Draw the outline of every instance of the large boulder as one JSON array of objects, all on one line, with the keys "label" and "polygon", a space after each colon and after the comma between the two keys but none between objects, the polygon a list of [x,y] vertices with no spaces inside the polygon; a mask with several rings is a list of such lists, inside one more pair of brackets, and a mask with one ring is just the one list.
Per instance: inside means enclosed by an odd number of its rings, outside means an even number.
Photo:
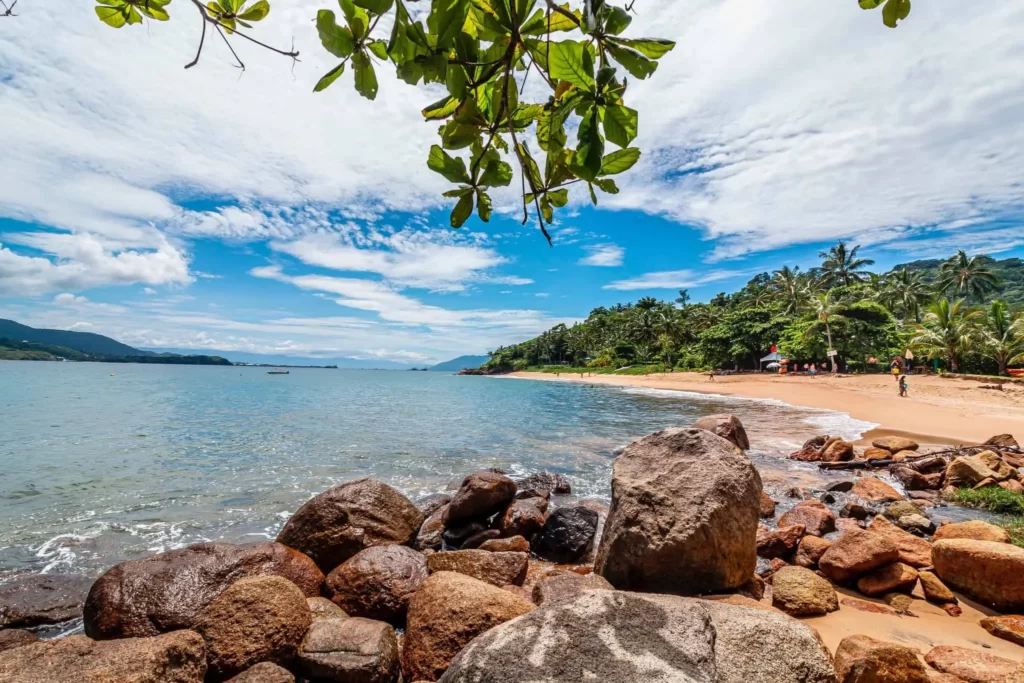
[{"label": "large boulder", "polygon": [[958,601],[954,594],[933,572],[925,570],[919,570],[918,576],[925,598],[930,601],[942,605],[950,603],[957,603]]},{"label": "large boulder", "polygon": [[498,520],[497,525],[501,535],[506,537],[519,536],[530,539],[543,528],[547,518],[548,501],[541,497],[533,497],[529,498],[513,500]]},{"label": "large boulder", "polygon": [[984,629],[994,636],[1004,639],[1019,645],[1024,646],[1024,616],[1016,615],[1001,615],[981,619],[979,623]]},{"label": "large boulder", "polygon": [[1010,537],[1006,530],[1002,528],[981,520],[973,520],[965,522],[941,525],[935,532],[933,540],[965,539],[1006,543],[1010,543]]},{"label": "large boulder", "polygon": [[869,527],[870,531],[886,537],[896,545],[899,553],[899,561],[916,568],[931,566],[931,544],[926,540],[901,529],[881,515],[877,515]]},{"label": "large boulder", "polygon": [[425,517],[429,517],[442,508],[450,503],[452,496],[445,493],[429,494],[414,501],[414,505],[418,508]]},{"label": "large boulder", "polygon": [[600,516],[595,510],[582,506],[559,508],[548,517],[542,529],[532,540],[531,547],[538,556],[559,563],[571,563],[580,561],[592,550]]},{"label": "large boulder", "polygon": [[919,448],[919,444],[911,439],[905,437],[895,436],[887,436],[872,441],[872,446],[876,448],[885,449],[891,453],[895,453],[906,450],[915,451]]},{"label": "large boulder", "polygon": [[839,683],[927,683],[931,680],[928,670],[921,662],[915,650],[903,645],[878,640],[865,635],[846,636],[839,644],[835,654],[835,668]]},{"label": "large boulder", "polygon": [[822,537],[836,530],[836,518],[833,512],[821,501],[813,499],[799,502],[779,518],[779,527],[795,525],[803,525],[807,534]]},{"label": "large boulder", "polygon": [[323,575],[313,561],[305,555],[278,543],[239,545],[220,543],[203,543],[115,565],[101,576],[92,587],[84,606],[85,635],[98,639],[150,636],[169,631],[194,628],[203,609],[232,584],[242,578],[267,575],[280,576],[292,582],[308,597],[319,596]]},{"label": "large boulder", "polygon": [[345,618],[349,616],[346,612],[330,600],[323,597],[316,597],[312,598],[307,598],[307,604],[310,610],[312,619],[314,620],[330,618]]},{"label": "large boulder", "polygon": [[806,536],[801,539],[794,558],[795,565],[811,569],[817,568],[818,562],[827,549],[831,546],[831,541],[814,536]]},{"label": "large boulder", "polygon": [[413,545],[417,550],[438,549],[442,548],[445,529],[443,518],[448,505],[443,505],[424,520],[418,532]]},{"label": "large boulder", "polygon": [[259,662],[268,661],[281,665],[290,664],[305,633],[313,622],[305,596],[293,583],[279,576],[258,576],[239,580],[230,586],[205,609],[196,628],[206,643],[209,678],[223,680],[240,673]]},{"label": "large boulder", "polygon": [[934,648],[925,655],[925,661],[936,670],[955,676],[969,683],[1003,683],[1016,672],[1020,665],[1019,661],[1008,659],[977,650],[954,646],[939,646]]},{"label": "large boulder", "polygon": [[542,578],[533,586],[532,599],[535,604],[541,605],[573,599],[582,592],[589,590],[615,590],[604,578],[592,573],[583,575],[570,572],[565,574],[558,574]]},{"label": "large boulder", "polygon": [[498,552],[476,549],[434,553],[425,560],[430,573],[443,572],[457,572],[499,587],[507,585],[523,585],[529,566],[529,555],[524,552]]},{"label": "large boulder", "polygon": [[860,592],[870,597],[876,597],[891,593],[910,593],[917,583],[919,574],[916,569],[900,562],[894,563],[877,568],[860,577],[857,582],[857,587]]},{"label": "large boulder", "polygon": [[85,577],[66,575],[30,575],[0,586],[0,628],[21,628],[60,623],[81,616],[83,604],[93,581]]},{"label": "large boulder", "polygon": [[851,492],[869,503],[881,504],[898,501],[903,499],[901,495],[893,487],[881,480],[875,477],[860,477],[855,481]]},{"label": "large boulder", "polygon": [[363,549],[379,545],[411,545],[425,518],[418,508],[396,489],[378,480],[367,478],[338,485],[314,497],[299,508],[286,523],[277,537],[278,542],[308,554],[324,572],[328,572]]},{"label": "large boulder", "polygon": [[304,636],[297,655],[296,667],[302,675],[315,681],[343,681],[347,683],[392,683],[398,679],[400,671],[400,654],[396,633],[392,626],[384,622],[355,617],[346,619],[328,619],[315,622]]},{"label": "large boulder", "polygon": [[692,424],[692,428],[701,429],[715,434],[725,439],[738,448],[745,451],[750,449],[750,442],[743,426],[739,418],[731,414],[712,414],[700,418]]},{"label": "large boulder", "polygon": [[571,483],[564,475],[545,471],[534,473],[517,482],[518,489],[523,490],[547,490],[550,494],[567,495],[571,493]]},{"label": "large boulder", "polygon": [[852,530],[843,534],[828,548],[819,560],[819,569],[828,578],[837,583],[843,583],[854,580],[876,568],[898,560],[899,552],[895,544],[888,538],[880,534],[864,530]]},{"label": "large boulder", "polygon": [[295,683],[295,677],[287,670],[271,662],[261,662],[251,667],[245,671],[228,680],[227,683]]},{"label": "large boulder", "polygon": [[964,539],[939,540],[932,547],[934,571],[944,582],[968,596],[1001,612],[1016,612],[1024,609],[1024,549],[1005,543]]},{"label": "large boulder", "polygon": [[759,526],[756,537],[757,552],[758,556],[768,559],[779,558],[787,558],[793,555],[804,535],[805,529],[802,524],[791,525],[772,530],[763,525]]},{"label": "large boulder", "polygon": [[796,566],[788,566],[780,569],[772,574],[772,605],[786,613],[795,616],[820,616],[839,609],[838,596],[832,584],[809,569]]},{"label": "large boulder", "polygon": [[[446,671],[457,654],[476,637],[498,625],[535,610],[533,603],[508,591],[456,572],[440,572],[430,576],[410,601],[404,645],[402,652],[402,672],[407,681],[436,681]],[[517,657],[522,660],[522,651]]]},{"label": "large boulder", "polygon": [[507,476],[490,471],[478,471],[469,475],[463,480],[459,489],[450,502],[444,516],[446,526],[472,521],[483,520],[502,510],[514,499],[517,488],[515,483]]},{"label": "large boulder", "polygon": [[183,630],[148,638],[131,638],[102,642],[79,635],[46,641],[9,650],[0,655],[0,681],[15,683],[178,683],[203,683],[206,670],[206,657],[203,639],[195,632]]},{"label": "large boulder", "polygon": [[40,640],[37,635],[29,631],[21,629],[5,629],[0,631],[0,652],[36,643]]},{"label": "large boulder", "polygon": [[423,554],[406,546],[388,545],[371,547],[361,551],[334,569],[327,577],[325,584],[325,594],[349,615],[388,622],[399,626],[403,625],[409,600],[428,576],[427,559]]},{"label": "large boulder", "polygon": [[756,563],[756,541],[762,485],[758,472],[746,457],[736,453],[729,442],[705,430],[676,428],[657,432],[629,445],[613,464],[612,503],[596,559],[595,571],[619,589],[678,594],[698,594],[738,588],[752,576]]},{"label": "large boulder", "polygon": [[838,439],[828,444],[821,452],[821,462],[840,462],[852,460],[855,454],[854,445],[850,442],[840,439]]}]

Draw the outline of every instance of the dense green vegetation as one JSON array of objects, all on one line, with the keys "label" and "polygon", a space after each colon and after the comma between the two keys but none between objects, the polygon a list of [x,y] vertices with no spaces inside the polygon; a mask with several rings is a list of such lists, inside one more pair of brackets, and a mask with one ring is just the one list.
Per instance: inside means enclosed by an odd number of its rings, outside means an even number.
[{"label": "dense green vegetation", "polygon": [[[858,257],[859,248],[840,243],[821,254],[822,264],[805,272],[785,266],[773,273],[760,273],[734,294],[721,293],[706,303],[692,303],[684,289],[672,303],[647,297],[633,303],[593,309],[587,319],[570,327],[560,324],[536,338],[493,351],[484,368],[491,373],[556,365],[593,370],[629,367],[637,372],[655,364],[677,369],[757,369],[772,346],[792,361],[851,371],[886,370],[890,359],[912,348],[918,362],[934,359],[943,370],[1004,375],[1010,366],[1024,362],[1024,300],[1024,263],[1019,259],[994,260],[986,256],[971,257],[961,251],[945,261],[921,261],[900,266],[882,275],[867,270],[874,262]],[[834,361],[828,358],[828,349],[837,351]]]},{"label": "dense green vegetation", "polygon": [[0,319],[0,337],[21,342],[31,342],[77,350],[84,353],[117,356],[143,356],[156,355],[150,352],[137,349],[105,336],[93,333],[31,327],[6,319]]},{"label": "dense green vegetation", "polygon": [[139,363],[156,364],[205,365],[233,365],[226,359],[218,356],[198,355],[155,354],[145,355],[113,355],[89,353],[67,347],[31,342],[17,341],[0,337],[0,360],[25,360],[54,361],[65,359],[70,361],[87,362]]},{"label": "dense green vegetation", "polygon": [[977,490],[965,488],[957,490],[952,501],[964,506],[979,508],[1002,514],[1024,515],[1024,495],[1012,492],[997,486],[988,486]]}]

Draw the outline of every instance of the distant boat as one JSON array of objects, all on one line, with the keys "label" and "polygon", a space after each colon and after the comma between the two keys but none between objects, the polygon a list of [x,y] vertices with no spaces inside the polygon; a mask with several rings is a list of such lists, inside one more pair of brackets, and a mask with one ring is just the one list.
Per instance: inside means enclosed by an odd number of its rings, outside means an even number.
[{"label": "distant boat", "polygon": [[273,375],[286,375],[290,374],[290,371],[278,369],[274,370],[268,371],[267,375],[268,374]]}]

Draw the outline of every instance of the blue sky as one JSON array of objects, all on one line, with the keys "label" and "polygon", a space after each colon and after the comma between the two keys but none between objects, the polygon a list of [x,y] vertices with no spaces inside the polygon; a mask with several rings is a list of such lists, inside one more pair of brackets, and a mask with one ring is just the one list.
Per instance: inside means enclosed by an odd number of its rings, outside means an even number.
[{"label": "blue sky", "polygon": [[309,21],[328,0],[277,0],[260,37],[299,47],[304,59],[294,67],[259,51],[244,53],[249,68],[241,78],[223,53],[211,49],[194,70],[180,68],[193,55],[195,26],[185,20],[115,32],[96,21],[88,2],[60,8],[34,3],[0,27],[0,139],[4,159],[0,198],[0,315],[29,324],[100,332],[138,346],[423,364],[527,338],[552,325],[585,317],[591,308],[648,295],[671,299],[684,286],[697,301],[737,288],[754,274],[786,264],[807,267],[837,238],[859,243],[880,269],[915,258],[946,256],[959,246],[1004,257],[1024,255],[1023,127],[1024,93],[1024,13],[1010,3],[982,0],[954,17],[935,5],[916,4],[910,19],[893,32],[855,4],[799,0],[783,5],[746,0],[639,0],[632,30],[679,41],[653,78],[630,86],[631,103],[641,111],[641,161],[597,209],[575,194],[554,228],[555,246],[549,248],[532,222],[523,227],[512,192],[496,197],[496,214],[488,225],[473,219],[460,232],[447,228],[443,181],[424,165],[436,127],[420,121],[418,107],[437,98],[431,88],[413,89],[382,73],[379,98],[373,104],[356,97],[347,78],[319,96],[308,91],[330,64]]}]

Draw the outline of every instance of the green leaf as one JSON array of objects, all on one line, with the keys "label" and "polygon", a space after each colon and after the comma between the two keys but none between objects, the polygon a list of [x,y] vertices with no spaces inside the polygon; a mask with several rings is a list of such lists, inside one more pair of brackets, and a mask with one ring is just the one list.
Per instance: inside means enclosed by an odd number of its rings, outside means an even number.
[{"label": "green leaf", "polygon": [[447,118],[454,113],[460,102],[453,97],[448,96],[431,104],[424,108],[421,112],[426,120],[439,120]]},{"label": "green leaf", "polygon": [[352,34],[356,41],[360,41],[365,37],[369,24],[369,17],[365,10],[356,6],[352,0],[338,0]]},{"label": "green leaf", "polygon": [[354,4],[377,15],[382,15],[389,11],[393,5],[394,0],[353,0]]},{"label": "green leaf", "polygon": [[320,39],[325,49],[333,55],[340,58],[345,58],[352,54],[354,47],[353,37],[348,28],[337,25],[334,12],[330,10],[319,10],[317,16],[317,28]]},{"label": "green leaf", "polygon": [[614,43],[628,47],[639,52],[646,57],[657,60],[672,50],[676,44],[674,41],[659,39],[641,38],[639,39],[614,39]]},{"label": "green leaf", "polygon": [[477,190],[477,209],[479,218],[484,222],[488,222],[492,213],[492,201],[489,195],[485,192],[481,190]]},{"label": "green leaf", "polygon": [[138,24],[142,23],[143,19],[141,13],[133,6],[129,5],[128,7],[127,24]]},{"label": "green leaf", "polygon": [[513,125],[518,129],[525,128],[544,113],[544,109],[542,105],[536,104],[520,104],[513,113],[512,120]]},{"label": "green leaf", "polygon": [[883,23],[890,28],[896,28],[898,21],[904,19],[909,15],[911,6],[910,0],[887,0],[882,10]]},{"label": "green leaf", "polygon": [[480,140],[480,129],[474,126],[467,125],[456,121],[450,121],[441,129],[442,145],[444,148],[453,150],[462,149],[471,145]]},{"label": "green leaf", "polygon": [[378,90],[378,83],[373,65],[368,55],[363,51],[357,51],[352,57],[352,62],[354,71],[355,87],[357,91],[366,98],[370,100],[374,100]]},{"label": "green leaf", "polygon": [[163,6],[151,0],[150,4],[142,4],[137,7],[145,16],[158,21],[165,21],[169,20],[169,16]]},{"label": "green leaf", "polygon": [[597,106],[591,106],[583,115],[578,131],[578,143],[573,162],[573,171],[581,178],[585,180],[592,180],[597,177],[601,170],[604,147],[604,141],[600,134],[599,115]]},{"label": "green leaf", "polygon": [[314,92],[319,92],[330,86],[337,78],[341,76],[344,71],[345,63],[341,62],[338,66],[331,70],[320,79],[314,88]]},{"label": "green leaf", "polygon": [[551,223],[553,219],[553,209],[551,203],[546,194],[540,197],[539,204],[543,218],[547,223]]},{"label": "green leaf", "polygon": [[863,9],[867,10],[874,9],[881,5],[884,0],[859,0],[859,6]]},{"label": "green leaf", "polygon": [[470,192],[463,195],[456,205],[451,214],[450,220],[452,228],[460,228],[466,221],[472,213],[473,209],[473,193]]},{"label": "green leaf", "polygon": [[259,21],[265,18],[270,13],[270,6],[267,0],[260,0],[249,7],[242,13],[238,15],[238,18],[247,21]]},{"label": "green leaf", "polygon": [[608,51],[616,61],[620,63],[630,74],[641,80],[645,79],[655,71],[657,67],[657,63],[650,60],[639,52],[627,47],[616,45],[609,41],[606,45]]},{"label": "green leaf", "polygon": [[568,199],[568,189],[563,188],[561,189],[549,191],[546,195],[552,205],[559,208],[566,206]]},{"label": "green leaf", "polygon": [[[530,36],[544,35],[548,33],[550,24],[550,32],[574,31],[578,24],[562,14],[557,12],[551,12],[549,17],[543,9],[539,9],[520,27],[520,34]],[[560,7],[574,15],[579,20],[583,19],[581,13],[577,10],[572,10],[567,2]]]},{"label": "green leaf", "polygon": [[592,182],[603,191],[610,194],[619,194],[619,189],[613,179],[609,178],[599,178]]},{"label": "green leaf", "polygon": [[436,49],[448,49],[461,31],[466,21],[470,6],[470,0],[433,0],[431,13],[428,19],[428,25],[431,33],[437,36]]},{"label": "green leaf", "polygon": [[468,80],[466,71],[461,65],[455,64],[449,64],[447,68],[446,79],[446,85],[448,90],[452,97],[461,100],[465,98]]},{"label": "green leaf", "polygon": [[566,142],[567,138],[564,128],[565,114],[558,112],[547,112],[539,118],[537,129],[537,137],[538,143],[542,150],[549,152],[563,148]]},{"label": "green leaf", "polygon": [[507,163],[499,159],[489,162],[484,172],[480,177],[477,185],[492,186],[500,186],[504,187],[509,185],[513,177],[513,168]]},{"label": "green leaf", "polygon": [[384,60],[388,59],[387,45],[385,41],[381,40],[374,40],[367,45],[373,55],[380,59]]},{"label": "green leaf", "polygon": [[630,25],[632,18],[626,10],[617,6],[611,6],[605,9],[608,13],[605,22],[605,34],[618,35]]},{"label": "green leaf", "polygon": [[111,27],[118,28],[123,27],[126,23],[126,19],[125,14],[121,8],[97,6],[95,11],[100,20]]},{"label": "green leaf", "polygon": [[550,57],[549,72],[552,79],[563,80],[588,90],[592,89],[595,83],[594,78],[593,61],[589,51],[583,43],[572,41],[564,41],[550,44]]},{"label": "green leaf", "polygon": [[609,105],[604,108],[604,130],[606,138],[611,142],[623,148],[627,147],[636,137],[638,130],[638,111],[622,105]]},{"label": "green leaf", "polygon": [[459,183],[470,184],[471,182],[463,159],[451,157],[439,145],[432,145],[428,158],[428,167],[432,170],[440,174],[452,183]]},{"label": "green leaf", "polygon": [[388,44],[387,49],[389,54],[396,55],[400,54],[404,56],[406,54],[405,49],[409,42],[405,32],[408,25],[408,16],[404,9],[403,5],[399,3],[396,13],[391,35]]},{"label": "green leaf", "polygon": [[598,203],[598,199],[596,194],[594,191],[594,185],[590,182],[587,183],[592,204],[596,206]]},{"label": "green leaf", "polygon": [[639,159],[641,155],[641,151],[637,148],[627,148],[618,150],[607,155],[603,158],[600,170],[600,175],[605,176],[618,174],[630,169]]},{"label": "green leaf", "polygon": [[526,161],[525,167],[527,176],[530,180],[530,185],[534,187],[541,187],[543,184],[540,174],[539,168],[536,162],[530,154],[528,149],[524,143],[519,143],[516,148],[520,157]]}]

